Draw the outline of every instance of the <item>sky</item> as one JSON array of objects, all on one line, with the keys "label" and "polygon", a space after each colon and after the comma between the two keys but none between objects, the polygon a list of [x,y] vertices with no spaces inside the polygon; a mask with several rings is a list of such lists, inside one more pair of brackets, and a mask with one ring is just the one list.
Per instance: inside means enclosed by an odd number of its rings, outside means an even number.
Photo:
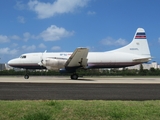
[{"label": "sky", "polygon": [[81,0],[1,0],[0,3],[0,63],[7,63],[11,59],[18,57],[23,53],[38,52],[43,52],[47,49],[47,52],[72,52],[78,47],[87,47],[92,52],[99,52],[111,50],[124,46],[131,42],[136,30],[140,27],[145,29],[146,33],[151,54],[153,58],[150,62],[155,61],[160,64],[160,9],[160,0],[153,0],[155,1],[147,0]]}]

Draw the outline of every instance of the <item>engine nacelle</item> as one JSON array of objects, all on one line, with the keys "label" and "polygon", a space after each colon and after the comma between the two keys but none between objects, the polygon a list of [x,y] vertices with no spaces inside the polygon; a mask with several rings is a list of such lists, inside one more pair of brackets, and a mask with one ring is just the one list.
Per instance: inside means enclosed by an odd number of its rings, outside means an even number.
[{"label": "engine nacelle", "polygon": [[43,60],[43,67],[44,65],[47,69],[52,70],[59,70],[60,68],[64,68],[64,66],[67,60],[65,59],[58,59],[54,58],[56,59],[50,58],[46,58],[48,59]]}]

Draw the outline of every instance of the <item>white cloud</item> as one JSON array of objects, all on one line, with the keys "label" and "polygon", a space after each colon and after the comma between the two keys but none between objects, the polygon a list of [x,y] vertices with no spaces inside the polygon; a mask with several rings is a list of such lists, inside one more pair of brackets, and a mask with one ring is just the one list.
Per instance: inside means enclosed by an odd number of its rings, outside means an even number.
[{"label": "white cloud", "polygon": [[3,54],[13,55],[17,54],[18,50],[14,49],[11,50],[11,49],[7,47],[5,48],[0,48],[0,54],[2,54],[5,55]]},{"label": "white cloud", "polygon": [[39,39],[39,36],[37,36],[33,35],[28,32],[24,32],[26,33],[23,33],[23,40],[27,42],[29,39]]},{"label": "white cloud", "polygon": [[18,50],[14,49],[13,49],[11,50],[10,50],[9,54],[14,55],[18,53]]},{"label": "white cloud", "polygon": [[101,43],[104,45],[113,45],[114,43],[114,39],[110,37],[106,37],[108,38],[102,40]]},{"label": "white cloud", "polygon": [[59,40],[64,37],[72,36],[74,33],[75,32],[70,32],[61,27],[58,27],[54,25],[52,25],[49,27],[44,31],[40,34],[40,38],[41,37],[44,39],[42,40],[49,41],[54,41]]},{"label": "white cloud", "polygon": [[128,43],[125,39],[119,38],[119,39],[115,41],[116,46],[117,45],[121,45],[122,46],[128,44]]},{"label": "white cloud", "polygon": [[28,3],[28,5],[30,9],[31,10],[37,13],[38,17],[38,18],[43,19],[51,17],[57,14],[69,13],[73,12],[78,8],[86,6],[89,0],[57,0],[52,3],[47,2],[45,3],[46,2],[41,2],[37,0],[30,0]]},{"label": "white cloud", "polygon": [[56,51],[61,50],[61,47],[57,46],[54,46],[50,49]]},{"label": "white cloud", "polygon": [[159,36],[158,41],[160,44],[160,38]]},{"label": "white cloud", "polygon": [[24,39],[23,37],[24,41],[28,41],[31,37],[31,34],[29,32],[25,32],[23,35]]},{"label": "white cloud", "polygon": [[33,51],[37,48],[36,47],[35,45],[27,46],[23,45],[25,46],[22,46],[22,49],[24,49],[24,51]]},{"label": "white cloud", "polygon": [[[35,40],[36,39],[43,39],[45,41],[56,41],[62,39],[62,38],[72,36],[74,33],[74,31],[68,31],[64,28],[62,27],[58,27],[54,25],[52,25],[49,27],[48,28],[37,35],[34,35],[28,32],[23,33],[22,37],[20,37],[16,35],[8,36],[4,35],[0,35],[0,43],[10,42],[10,38],[12,40],[22,40],[26,42],[31,39]],[[42,45],[41,46],[42,48]]]},{"label": "white cloud", "polygon": [[18,0],[16,2],[15,8],[20,10],[24,10],[26,7],[26,6],[22,1],[18,1]]},{"label": "white cloud", "polygon": [[122,46],[128,44],[128,42],[124,39],[120,38],[117,40],[112,39],[114,38],[108,37],[107,38],[102,40],[101,42],[103,45],[114,46],[112,45],[117,46]]},{"label": "white cloud", "polygon": [[47,47],[42,43],[40,45],[39,43],[39,48],[43,48],[42,49]]},{"label": "white cloud", "polygon": [[87,14],[90,15],[95,15],[97,13],[93,11],[88,11]]},{"label": "white cloud", "polygon": [[86,46],[86,48],[88,48],[90,52],[94,52],[95,51],[95,47],[93,46]]},{"label": "white cloud", "polygon": [[18,37],[20,36],[14,35],[10,37],[10,39],[19,40],[22,38]]},{"label": "white cloud", "polygon": [[18,16],[17,18],[18,22],[23,23],[25,23],[25,18],[22,16]]},{"label": "white cloud", "polygon": [[3,43],[11,41],[10,40],[8,37],[9,36],[1,35],[0,36],[0,43]]},{"label": "white cloud", "polygon": [[13,43],[12,45],[13,47],[17,47],[19,45],[17,43]]}]

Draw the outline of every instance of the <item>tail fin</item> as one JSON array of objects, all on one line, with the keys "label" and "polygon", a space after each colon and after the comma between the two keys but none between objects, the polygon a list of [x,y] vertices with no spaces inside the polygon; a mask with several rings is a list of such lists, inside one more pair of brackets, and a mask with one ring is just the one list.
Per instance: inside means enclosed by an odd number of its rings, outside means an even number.
[{"label": "tail fin", "polygon": [[145,30],[142,28],[138,28],[131,43],[121,48],[115,50],[119,52],[124,52],[138,55],[146,57],[151,57],[150,54],[150,52],[148,44],[146,37]]}]

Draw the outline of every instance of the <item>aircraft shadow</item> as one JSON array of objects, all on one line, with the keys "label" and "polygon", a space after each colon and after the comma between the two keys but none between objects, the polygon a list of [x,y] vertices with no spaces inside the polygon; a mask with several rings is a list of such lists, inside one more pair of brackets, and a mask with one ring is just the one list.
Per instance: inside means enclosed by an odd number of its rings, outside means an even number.
[{"label": "aircraft shadow", "polygon": [[79,79],[73,81],[94,81],[96,80],[90,79],[79,78]]}]

